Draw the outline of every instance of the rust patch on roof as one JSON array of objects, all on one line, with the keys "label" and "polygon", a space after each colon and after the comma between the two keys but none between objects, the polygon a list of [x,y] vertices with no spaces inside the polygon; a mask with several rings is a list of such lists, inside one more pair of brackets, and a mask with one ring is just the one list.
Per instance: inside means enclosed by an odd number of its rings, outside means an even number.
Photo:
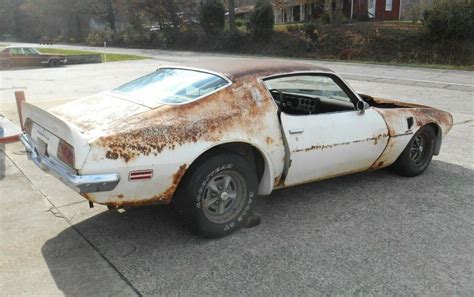
[{"label": "rust patch on roof", "polygon": [[260,77],[286,73],[302,71],[332,72],[332,70],[322,67],[307,63],[291,61],[287,61],[280,59],[232,58],[212,58],[198,61],[187,62],[185,66],[204,69],[225,75],[231,79],[236,80],[248,76]]}]

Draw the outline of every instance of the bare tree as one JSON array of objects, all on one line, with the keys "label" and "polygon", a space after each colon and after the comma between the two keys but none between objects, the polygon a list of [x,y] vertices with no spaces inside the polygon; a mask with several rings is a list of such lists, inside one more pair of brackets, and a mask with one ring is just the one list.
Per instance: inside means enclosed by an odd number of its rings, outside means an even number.
[{"label": "bare tree", "polygon": [[55,16],[59,16],[63,18],[66,25],[62,34],[65,36],[74,36],[77,38],[82,38],[82,33],[80,17],[83,15],[88,15],[100,18],[106,20],[109,26],[114,33],[116,33],[116,7],[118,0],[26,0],[22,8],[25,11],[34,16],[46,17]]},{"label": "bare tree", "polygon": [[136,8],[144,11],[150,15],[157,20],[161,27],[163,27],[169,23],[171,23],[172,27],[175,29],[179,28],[180,21],[177,12],[178,6],[176,1],[170,0],[131,0]]},{"label": "bare tree", "polygon": [[229,29],[231,33],[235,33],[236,31],[235,12],[235,5],[234,0],[228,0],[229,18]]}]

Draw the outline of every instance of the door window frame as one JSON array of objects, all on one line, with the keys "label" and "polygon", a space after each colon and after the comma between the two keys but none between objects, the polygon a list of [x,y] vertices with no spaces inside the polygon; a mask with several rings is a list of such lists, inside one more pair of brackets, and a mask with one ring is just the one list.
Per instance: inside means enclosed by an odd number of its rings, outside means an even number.
[{"label": "door window frame", "polygon": [[354,111],[357,111],[357,103],[360,101],[365,102],[344,80],[343,78],[336,74],[331,72],[311,71],[297,71],[299,72],[294,72],[272,75],[261,78],[264,85],[269,95],[272,99],[273,103],[278,107],[266,83],[264,83],[268,80],[286,77],[297,76],[321,76],[330,78],[344,91],[351,101],[353,105]]}]

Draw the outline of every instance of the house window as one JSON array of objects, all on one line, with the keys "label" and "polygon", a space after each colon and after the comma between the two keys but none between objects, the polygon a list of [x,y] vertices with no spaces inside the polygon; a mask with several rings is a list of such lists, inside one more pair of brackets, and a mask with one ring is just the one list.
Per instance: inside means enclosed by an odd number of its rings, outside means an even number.
[{"label": "house window", "polygon": [[386,0],[385,6],[385,10],[388,11],[392,11],[392,4],[393,0]]}]

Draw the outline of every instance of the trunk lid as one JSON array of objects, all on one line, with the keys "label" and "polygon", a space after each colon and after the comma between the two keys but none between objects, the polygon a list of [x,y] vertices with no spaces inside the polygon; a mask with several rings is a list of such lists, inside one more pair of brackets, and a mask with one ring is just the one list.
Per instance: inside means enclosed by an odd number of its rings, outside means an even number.
[{"label": "trunk lid", "polygon": [[104,135],[111,124],[134,115],[150,110],[150,108],[119,98],[107,93],[102,93],[70,102],[47,111],[28,103],[23,103],[23,118],[25,122],[29,119],[31,122],[30,135],[39,147],[40,152],[45,149],[49,155],[57,158],[57,151],[60,140],[64,140],[74,148],[75,162],[75,169],[81,169],[90,149],[89,142],[92,140]]}]

